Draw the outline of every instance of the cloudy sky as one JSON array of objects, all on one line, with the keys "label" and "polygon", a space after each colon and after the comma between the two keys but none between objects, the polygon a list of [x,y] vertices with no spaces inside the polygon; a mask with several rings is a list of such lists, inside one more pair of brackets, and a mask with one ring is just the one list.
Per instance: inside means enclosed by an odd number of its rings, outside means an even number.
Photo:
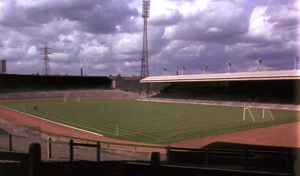
[{"label": "cloudy sky", "polygon": [[[149,67],[150,76],[163,75],[166,67],[168,75],[174,75],[185,66],[184,74],[202,74],[203,64],[207,65],[206,73],[226,73],[228,68],[228,61],[232,64],[230,68],[230,72],[257,71],[258,60],[262,58],[261,70],[293,70],[295,65],[295,57],[299,54],[299,9],[300,4],[298,0],[151,0],[150,15],[148,22]],[[84,68],[84,74],[91,76],[104,76],[120,74],[125,76],[140,75],[141,67],[143,28],[142,8],[142,0],[0,0],[0,29],[1,33],[0,50],[0,58],[7,60],[7,74],[23,74],[42,73],[43,68],[42,49],[47,44],[50,49],[50,66],[52,74],[57,73],[61,75],[80,75],[80,68]],[[297,64],[300,70],[300,60]]]}]

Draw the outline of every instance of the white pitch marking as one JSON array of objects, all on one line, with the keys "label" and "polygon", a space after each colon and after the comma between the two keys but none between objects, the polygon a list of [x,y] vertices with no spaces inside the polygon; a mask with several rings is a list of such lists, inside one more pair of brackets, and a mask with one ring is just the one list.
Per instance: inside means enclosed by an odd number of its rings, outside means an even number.
[{"label": "white pitch marking", "polygon": [[27,115],[28,115],[30,116],[38,119],[47,121],[53,123],[67,127],[78,130],[85,132],[87,132],[95,135],[102,136],[103,136],[103,135],[92,132],[85,130],[70,126],[66,125],[60,123],[45,119],[39,117],[24,113],[23,112],[12,109],[6,107],[0,106],[0,107],[4,108],[17,112]]}]

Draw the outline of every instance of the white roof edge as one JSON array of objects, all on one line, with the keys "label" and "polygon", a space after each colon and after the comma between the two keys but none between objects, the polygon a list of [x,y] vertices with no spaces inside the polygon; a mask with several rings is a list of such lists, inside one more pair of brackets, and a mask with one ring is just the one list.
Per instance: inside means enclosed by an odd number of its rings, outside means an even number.
[{"label": "white roof edge", "polygon": [[285,70],[283,71],[271,71],[249,72],[227,73],[202,74],[188,75],[182,75],[162,76],[158,76],[148,77],[141,80],[140,79],[140,83],[150,83],[171,82],[196,82],[217,81],[229,81],[262,80],[281,80],[296,79],[300,79],[300,70]]}]

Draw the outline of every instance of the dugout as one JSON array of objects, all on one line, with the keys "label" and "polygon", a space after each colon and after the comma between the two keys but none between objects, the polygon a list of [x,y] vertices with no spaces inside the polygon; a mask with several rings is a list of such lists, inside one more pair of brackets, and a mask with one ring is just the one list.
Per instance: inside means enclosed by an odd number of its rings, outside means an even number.
[{"label": "dugout", "polygon": [[205,100],[226,101],[235,101],[250,102],[267,103],[290,104],[300,104],[300,72],[292,70],[290,71],[279,71],[257,72],[235,73],[212,74],[194,75],[167,76],[153,77],[146,78],[140,81],[142,83],[155,83],[159,84],[164,83],[170,83],[170,86],[163,89],[156,95],[153,97],[172,98],[197,99]]}]

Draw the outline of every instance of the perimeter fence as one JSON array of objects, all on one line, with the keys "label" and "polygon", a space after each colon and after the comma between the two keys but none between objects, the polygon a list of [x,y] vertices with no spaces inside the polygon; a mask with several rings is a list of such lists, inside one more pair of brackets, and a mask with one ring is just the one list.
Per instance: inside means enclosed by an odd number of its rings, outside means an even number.
[{"label": "perimeter fence", "polygon": [[[68,157],[70,162],[74,161],[74,147],[88,147],[96,149],[95,155],[97,159],[97,163],[101,161],[100,154],[102,149],[112,147],[110,146],[119,147],[128,147],[124,150],[137,150],[137,148],[148,148],[151,152],[159,150],[159,152],[166,155],[166,163],[169,165],[188,165],[212,168],[221,168],[223,167],[241,170],[252,170],[256,171],[262,168],[268,171],[275,171],[281,173],[292,173],[295,161],[300,152],[299,149],[292,151],[288,150],[284,151],[267,151],[261,150],[239,149],[227,149],[205,148],[198,149],[196,148],[188,148],[152,145],[146,145],[130,143],[123,143],[103,141],[94,140],[83,138],[52,133],[28,126],[24,126],[26,129],[34,131],[44,137],[47,137],[47,158],[53,158],[53,144],[69,146],[65,152],[69,153]],[[10,144],[9,148],[11,152],[13,143],[9,142]],[[11,141],[12,135],[8,135],[8,140]],[[54,139],[61,139],[59,140],[51,140]]]}]

